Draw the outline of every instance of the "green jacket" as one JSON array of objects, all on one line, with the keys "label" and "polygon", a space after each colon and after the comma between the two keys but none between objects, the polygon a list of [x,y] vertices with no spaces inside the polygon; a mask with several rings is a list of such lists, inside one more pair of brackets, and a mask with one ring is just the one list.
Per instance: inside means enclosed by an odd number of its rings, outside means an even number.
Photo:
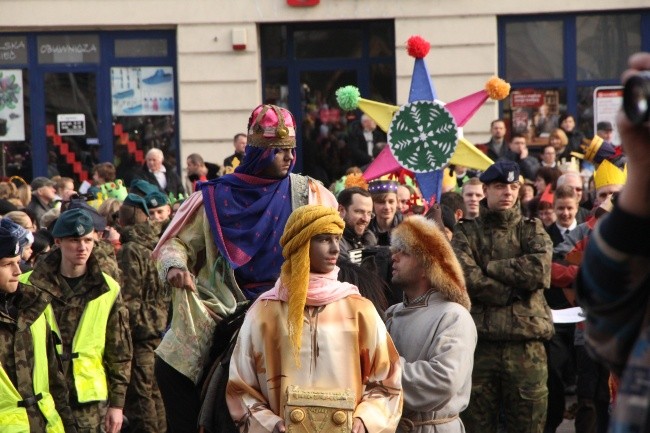
[{"label": "green jacket", "polygon": [[[0,363],[14,386],[24,399],[34,395],[33,378],[34,348],[30,327],[43,312],[52,299],[50,294],[37,290],[33,286],[21,283],[16,293],[0,295]],[[58,413],[67,432],[76,431],[75,420],[68,402],[68,390],[54,346],[54,336],[46,324],[46,332],[51,336],[47,340],[47,348],[49,391],[52,396]],[[31,432],[44,432],[46,428],[46,422],[36,403],[26,408]]]},{"label": "green jacket", "polygon": [[168,314],[171,307],[171,292],[167,286],[161,282],[155,263],[150,256],[159,239],[159,232],[154,225],[147,222],[124,228],[121,232],[122,246],[118,253],[118,263],[123,275],[122,295],[129,312],[130,325],[133,342],[155,339],[160,339],[168,323]]},{"label": "green jacket", "polygon": [[484,207],[479,217],[473,220],[461,220],[456,226],[452,242],[453,248],[464,271],[468,292],[472,302],[471,312],[480,338],[489,340],[504,341],[546,340],[551,338],[554,332],[551,313],[542,291],[549,287],[552,252],[552,242],[538,219],[523,218],[519,207],[516,203],[511,209],[503,211],[491,211]]}]

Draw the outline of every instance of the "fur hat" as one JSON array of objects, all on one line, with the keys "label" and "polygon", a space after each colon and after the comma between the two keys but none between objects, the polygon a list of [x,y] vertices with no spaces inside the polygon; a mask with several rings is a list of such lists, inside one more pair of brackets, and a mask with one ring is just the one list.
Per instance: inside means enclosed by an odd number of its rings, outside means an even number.
[{"label": "fur hat", "polygon": [[438,291],[449,301],[458,303],[469,310],[471,305],[465,284],[463,272],[449,242],[443,233],[436,225],[434,221],[429,220],[422,216],[416,215],[406,219],[391,232],[391,249],[405,251],[421,259],[424,266],[428,271],[428,275],[431,286]]}]

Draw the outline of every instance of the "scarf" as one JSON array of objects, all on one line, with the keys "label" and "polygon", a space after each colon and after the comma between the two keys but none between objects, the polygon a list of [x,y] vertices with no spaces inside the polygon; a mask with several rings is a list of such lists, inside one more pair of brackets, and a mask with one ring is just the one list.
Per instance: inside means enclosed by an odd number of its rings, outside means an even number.
[{"label": "scarf", "polygon": [[[290,179],[288,175],[281,179],[273,179],[260,177],[265,168],[271,165],[279,149],[247,146],[243,163],[236,168],[235,172],[207,182],[198,183],[197,190],[201,190],[206,214],[209,221],[214,241],[221,254],[234,270],[240,287],[248,299],[253,299],[272,287],[279,274],[282,263],[281,250],[279,240],[292,209],[291,198]],[[293,169],[296,158],[288,171]]]}]

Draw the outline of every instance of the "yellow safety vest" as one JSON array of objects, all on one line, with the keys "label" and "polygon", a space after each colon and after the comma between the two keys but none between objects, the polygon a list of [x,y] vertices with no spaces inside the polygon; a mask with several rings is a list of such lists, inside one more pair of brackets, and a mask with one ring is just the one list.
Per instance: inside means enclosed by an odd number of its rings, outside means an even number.
[{"label": "yellow safety vest", "polygon": [[[102,273],[109,288],[109,291],[88,302],[83,312],[72,342],[72,364],[75,387],[79,403],[84,403],[108,399],[108,388],[106,374],[103,363],[105,345],[106,327],[111,309],[120,291],[119,285],[111,276]],[[49,304],[44,313],[46,318],[52,329],[60,337],[60,332],[52,309]],[[20,276],[21,282],[24,275],[28,281],[30,272]],[[62,345],[57,345],[58,353],[62,354]]]},{"label": "yellow safety vest", "polygon": [[[40,398],[37,402],[39,409],[47,421],[46,428],[46,433],[64,433],[63,423],[56,409],[54,401],[49,391],[49,378],[47,352],[47,342],[46,319],[42,313],[30,327],[33,343],[34,356],[33,379],[34,396]],[[27,411],[21,404],[23,398],[14,386],[4,368],[0,364],[0,431],[4,433],[30,433],[30,426]]]}]

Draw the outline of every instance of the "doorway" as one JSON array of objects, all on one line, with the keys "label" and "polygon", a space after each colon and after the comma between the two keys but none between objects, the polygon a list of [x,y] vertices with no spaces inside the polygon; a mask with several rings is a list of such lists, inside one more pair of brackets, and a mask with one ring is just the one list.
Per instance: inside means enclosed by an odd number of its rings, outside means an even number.
[{"label": "doorway", "polygon": [[323,22],[313,23],[271,24],[260,26],[263,93],[264,102],[276,104],[289,109],[295,116],[299,129],[296,170],[321,180],[326,186],[342,176],[349,162],[349,152],[346,146],[346,138],[351,129],[359,127],[360,112],[344,113],[337,105],[335,91],[342,86],[353,85],[359,88],[362,97],[391,104],[396,101],[394,21],[390,20],[371,21]]}]

